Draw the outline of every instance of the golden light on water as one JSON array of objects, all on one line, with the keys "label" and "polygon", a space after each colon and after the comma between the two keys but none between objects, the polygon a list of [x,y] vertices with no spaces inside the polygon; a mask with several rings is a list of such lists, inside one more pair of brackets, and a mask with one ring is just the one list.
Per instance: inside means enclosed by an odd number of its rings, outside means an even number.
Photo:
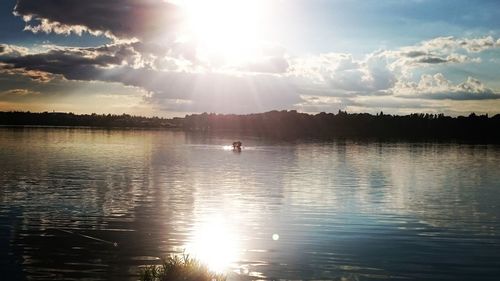
[{"label": "golden light on water", "polygon": [[208,266],[210,270],[220,273],[225,272],[230,269],[232,265],[238,261],[241,253],[241,247],[238,234],[235,228],[228,223],[224,218],[217,216],[215,217],[211,217],[195,225],[189,241],[185,248],[186,253]]}]

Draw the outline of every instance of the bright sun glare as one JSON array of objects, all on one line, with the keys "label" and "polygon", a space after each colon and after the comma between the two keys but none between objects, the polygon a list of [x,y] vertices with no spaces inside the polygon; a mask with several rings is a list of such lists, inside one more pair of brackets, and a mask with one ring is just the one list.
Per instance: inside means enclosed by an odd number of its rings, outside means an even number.
[{"label": "bright sun glare", "polygon": [[214,218],[210,218],[203,222],[196,225],[192,234],[190,241],[185,247],[186,253],[196,258],[206,265],[212,270],[219,273],[222,273],[230,269],[231,265],[239,259],[240,248],[235,231],[224,219],[217,217]]},{"label": "bright sun glare", "polygon": [[177,2],[180,7],[184,10],[186,20],[183,33],[197,44],[199,56],[206,59],[211,59],[215,58],[224,60],[227,63],[239,63],[251,59],[257,55],[261,41],[264,24],[265,1],[259,0],[186,0]]}]

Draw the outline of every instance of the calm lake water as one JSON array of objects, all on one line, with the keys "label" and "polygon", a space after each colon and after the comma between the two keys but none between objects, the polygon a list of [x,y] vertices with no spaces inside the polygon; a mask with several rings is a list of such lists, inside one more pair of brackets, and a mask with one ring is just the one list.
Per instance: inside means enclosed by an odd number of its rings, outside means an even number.
[{"label": "calm lake water", "polygon": [[500,280],[500,146],[400,142],[390,143],[350,141],[282,143],[242,137],[244,147],[241,154],[225,147],[235,139],[208,137],[169,131],[134,131],[50,128],[0,129],[0,280],[136,280],[139,266],[156,263],[158,257],[184,252],[196,256],[215,270],[231,270],[230,280],[266,279],[327,280]]}]

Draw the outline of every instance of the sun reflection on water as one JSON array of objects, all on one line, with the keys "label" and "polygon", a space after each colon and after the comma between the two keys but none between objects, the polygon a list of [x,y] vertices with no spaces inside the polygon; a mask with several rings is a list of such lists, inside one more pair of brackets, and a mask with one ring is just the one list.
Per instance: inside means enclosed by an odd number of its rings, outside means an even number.
[{"label": "sun reflection on water", "polygon": [[192,257],[196,258],[209,267],[209,269],[218,273],[223,273],[231,269],[231,268],[239,259],[241,252],[240,244],[235,228],[220,216],[211,217],[198,223],[196,223],[190,236],[189,242],[185,246],[185,252]]}]

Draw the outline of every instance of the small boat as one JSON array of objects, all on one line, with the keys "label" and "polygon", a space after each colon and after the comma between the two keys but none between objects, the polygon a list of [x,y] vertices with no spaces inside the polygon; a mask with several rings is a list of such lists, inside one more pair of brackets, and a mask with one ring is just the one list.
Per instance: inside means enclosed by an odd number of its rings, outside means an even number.
[{"label": "small boat", "polygon": [[237,142],[233,142],[232,147],[233,145],[233,150],[236,150],[241,151],[242,142],[240,141],[235,141]]}]

